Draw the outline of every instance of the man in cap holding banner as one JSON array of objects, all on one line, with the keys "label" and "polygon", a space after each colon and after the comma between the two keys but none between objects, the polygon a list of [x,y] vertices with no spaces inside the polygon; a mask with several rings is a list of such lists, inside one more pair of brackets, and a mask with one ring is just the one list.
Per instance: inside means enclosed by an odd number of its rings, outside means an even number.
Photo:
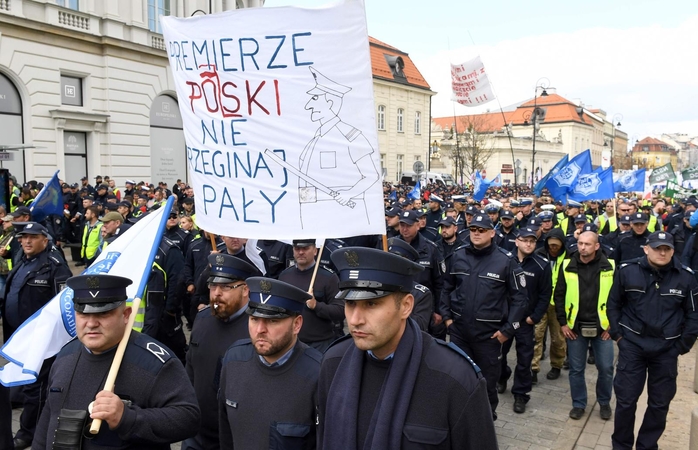
[{"label": "man in cap holding banner", "polygon": [[[118,345],[124,336],[132,310],[127,304],[126,288],[132,281],[123,277],[102,274],[74,276],[66,282],[74,292],[73,300],[78,338],[65,346],[57,356],[49,377],[49,394],[36,431],[32,449],[61,448],[78,448],[82,441],[82,449],[113,447],[136,449],[163,449],[194,434],[199,424],[199,410],[194,392],[178,359],[166,348],[148,336],[132,331],[119,369],[114,392],[102,390]],[[98,433],[93,439],[83,440],[83,425],[88,417],[104,421]]]},{"label": "man in cap holding banner", "polygon": [[311,295],[295,286],[271,278],[253,277],[246,280],[251,297],[246,312],[249,317],[249,339],[238,341],[226,353],[222,363],[218,401],[221,449],[301,448],[306,449],[315,448],[316,438],[317,383],[322,354],[297,339],[303,323],[302,313],[306,301],[311,300]]}]

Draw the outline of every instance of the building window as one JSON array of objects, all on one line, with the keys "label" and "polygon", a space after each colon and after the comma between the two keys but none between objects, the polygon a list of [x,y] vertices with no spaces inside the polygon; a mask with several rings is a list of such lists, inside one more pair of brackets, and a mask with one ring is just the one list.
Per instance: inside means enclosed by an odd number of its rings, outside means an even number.
[{"label": "building window", "polygon": [[170,16],[170,0],[148,0],[148,23],[150,31],[157,33],[162,33],[162,29],[158,19],[160,15],[166,16]]},{"label": "building window", "polygon": [[79,9],[79,1],[77,0],[56,0],[56,4],[59,6],[70,9],[78,11]]},{"label": "building window", "polygon": [[386,165],[386,155],[385,153],[381,153],[380,156],[380,163],[381,169],[385,169]]},{"label": "building window", "polygon": [[418,135],[421,134],[421,112],[417,111],[415,114],[415,120],[414,133]]},{"label": "building window", "polygon": [[385,130],[385,106],[379,104],[378,109],[377,122],[377,126],[378,130]]},{"label": "building window", "polygon": [[401,175],[403,171],[403,167],[404,155],[398,154],[397,157],[397,169],[396,180],[400,180],[401,179]]},{"label": "building window", "polygon": [[404,111],[402,108],[398,108],[397,113],[397,132],[403,133],[403,123]]},{"label": "building window", "polygon": [[61,103],[64,105],[83,106],[82,79],[78,77],[66,76],[61,75]]}]

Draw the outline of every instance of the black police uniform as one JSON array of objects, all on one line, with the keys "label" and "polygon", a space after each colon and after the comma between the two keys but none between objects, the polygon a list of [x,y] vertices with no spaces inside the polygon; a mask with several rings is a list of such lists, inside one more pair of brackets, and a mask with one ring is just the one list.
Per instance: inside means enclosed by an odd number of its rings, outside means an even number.
[{"label": "black police uniform", "polygon": [[[552,293],[552,273],[549,260],[534,252],[519,263],[525,275],[525,281],[519,278],[520,286],[526,289],[528,300],[526,312],[523,319],[519,323],[520,327],[514,331],[516,342],[516,363],[514,382],[511,391],[515,397],[521,397],[527,402],[530,397],[528,393],[532,390],[532,378],[531,365],[535,345],[534,332],[535,326],[542,318],[546,314]],[[502,354],[502,373],[499,380],[505,382],[511,375],[512,371],[507,364],[507,355],[512,346],[512,338],[503,343]],[[535,324],[529,324],[525,321],[528,316]]]},{"label": "black police uniform", "polygon": [[[0,303],[3,322],[3,337],[5,343],[19,326],[40,309],[61,291],[66,281],[72,274],[65,261],[53,245],[49,242],[45,250],[31,258],[27,258],[23,253],[18,257],[12,270],[7,276],[4,297]],[[20,417],[20,428],[15,437],[32,443],[40,413],[46,398],[46,384],[54,357],[44,361],[37,378],[37,382],[23,387],[24,403],[24,409]],[[10,306],[14,311],[8,311],[8,301],[13,302],[15,306]],[[10,417],[0,419],[3,423],[6,418],[9,422]],[[0,386],[0,390],[10,390]]]},{"label": "black police uniform", "polygon": [[[434,309],[434,301],[432,293],[426,286],[413,282],[411,292],[414,298],[414,304],[412,312],[410,316],[417,324],[422,331],[428,331]],[[419,257],[419,253],[405,241],[395,238],[391,238],[388,242],[388,251],[406,258],[413,262],[417,262]]]},{"label": "black police uniform", "polygon": [[[676,257],[665,267],[658,270],[651,267],[646,256],[620,265],[617,271],[608,301],[608,315],[611,337],[618,342],[619,353],[614,388],[616,396],[615,428],[612,438],[613,448],[630,449],[635,445],[639,448],[657,448],[657,441],[664,431],[669,405],[676,392],[677,363],[678,355],[688,353],[698,337],[698,311],[694,300],[698,295],[698,284],[691,269],[681,265]],[[637,401],[644,388],[646,377],[649,400],[646,415],[634,444],[634,423]]]},{"label": "black police uniform", "polygon": [[[226,353],[222,365],[218,404],[220,431],[220,444],[222,449],[314,449],[316,441],[317,406],[317,382],[322,356],[320,352],[304,344],[296,338],[295,345],[271,363],[264,357],[257,353],[252,340],[245,340],[233,345]],[[251,321],[295,319],[311,296],[305,291],[283,282],[269,278],[251,277],[247,281],[250,292],[250,302],[246,311]]]},{"label": "black police uniform", "polygon": [[263,250],[267,257],[268,261],[268,269],[265,275],[270,278],[278,279],[279,275],[288,267],[288,263],[293,259],[293,249],[291,245],[277,240],[258,240],[258,246]]},{"label": "black police uniform", "polygon": [[[212,250],[211,240],[204,237],[203,232],[193,239],[186,255],[183,275],[185,288],[192,285],[196,288],[196,283],[202,273],[208,266],[208,257]],[[198,311],[198,303],[196,300],[196,289],[191,296],[190,301],[190,306],[188,319],[190,324],[193,324]],[[217,246],[218,251],[224,248],[224,243],[218,238],[216,238]]]},{"label": "black police uniform", "polygon": [[436,243],[444,258],[444,261],[458,248],[465,244],[465,241],[462,240],[459,235],[456,235],[455,241],[451,243],[446,242],[443,238]]},{"label": "black police uniform", "polygon": [[525,317],[527,302],[527,295],[517,280],[525,275],[511,253],[492,244],[483,249],[476,249],[471,246],[464,246],[453,253],[448,264],[449,270],[444,277],[444,287],[440,299],[440,310],[444,320],[454,320],[449,329],[451,340],[468,354],[480,366],[487,381],[487,388],[492,411],[494,415],[498,402],[496,384],[500,377],[502,344],[496,339],[490,339],[498,330],[510,340]]},{"label": "black police uniform", "polygon": [[506,232],[500,223],[496,229],[495,239],[494,239],[496,244],[501,248],[507,251],[512,252],[516,252],[516,246],[515,241],[518,236],[519,232],[519,228],[515,226],[511,228],[509,232]]},{"label": "black police uniform", "polygon": [[433,211],[430,208],[426,213],[426,228],[432,230],[438,235],[438,231],[440,226],[439,223],[444,217],[444,212],[442,208],[437,209],[439,210]]},{"label": "black police uniform", "polygon": [[648,230],[639,235],[631,230],[631,235],[621,240],[615,250],[614,257],[616,264],[634,259],[639,258],[645,255],[643,248],[650,233]]},{"label": "black police uniform", "polygon": [[[344,448],[383,448],[496,449],[497,443],[485,391],[485,382],[470,359],[453,345],[436,339],[420,331],[413,320],[407,318],[407,324],[394,353],[381,361],[369,352],[360,350],[349,336],[333,344],[324,356],[318,383],[318,449],[334,449],[341,441]],[[340,296],[354,304],[398,292],[407,292],[419,266],[404,258],[377,250],[351,247],[341,249],[331,255],[340,272]]]}]

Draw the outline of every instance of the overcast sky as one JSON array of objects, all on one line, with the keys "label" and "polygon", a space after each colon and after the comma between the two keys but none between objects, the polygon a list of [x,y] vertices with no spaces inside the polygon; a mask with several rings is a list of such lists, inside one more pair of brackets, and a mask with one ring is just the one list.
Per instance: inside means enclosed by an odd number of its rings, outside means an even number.
[{"label": "overcast sky", "polygon": [[[460,63],[480,55],[499,99],[476,109],[455,105],[456,115],[494,110],[532,98],[539,79],[557,89],[557,93],[570,100],[581,100],[586,107],[605,109],[609,118],[619,113],[623,117],[621,129],[628,133],[630,139],[675,132],[698,136],[698,0],[588,0],[584,2],[491,0],[487,1],[443,0],[436,2],[409,0],[367,0],[368,34],[409,54],[434,91],[432,115],[436,117],[454,115],[454,105],[451,101],[449,63]],[[330,0],[264,0],[267,7],[290,5],[304,7],[319,7],[337,3]]]}]

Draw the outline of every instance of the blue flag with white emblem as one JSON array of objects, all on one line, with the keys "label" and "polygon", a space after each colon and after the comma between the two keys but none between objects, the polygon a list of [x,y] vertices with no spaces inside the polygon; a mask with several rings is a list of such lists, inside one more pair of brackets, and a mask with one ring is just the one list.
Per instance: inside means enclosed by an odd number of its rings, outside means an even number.
[{"label": "blue flag with white emblem", "polygon": [[556,200],[564,200],[566,194],[570,193],[574,188],[580,175],[592,172],[591,158],[589,148],[573,158],[556,173],[546,181],[545,186],[549,191],[552,197]]},{"label": "blue flag with white emblem", "polygon": [[542,191],[546,184],[549,178],[556,174],[568,163],[569,159],[569,155],[564,155],[555,165],[542,179],[535,184],[533,191],[536,196],[539,197],[542,195]]},{"label": "blue flag with white emblem", "polygon": [[30,207],[32,215],[32,220],[36,222],[41,222],[49,215],[62,215],[64,208],[62,190],[58,178],[58,170],[45,185],[32,203]]},{"label": "blue flag with white emblem", "polygon": [[479,171],[476,171],[475,176],[473,191],[473,199],[479,202],[484,198],[487,190],[491,186],[492,181],[485,180],[481,175]]},{"label": "blue flag with white emblem", "polygon": [[[6,387],[34,383],[44,360],[57,354],[63,346],[76,337],[76,323],[73,305],[73,290],[65,287],[41,309],[24,322],[0,349],[0,362],[3,358],[10,362],[0,368],[0,383]],[[106,274],[122,276],[130,279],[134,282],[126,289],[129,299],[142,296],[150,273],[153,261],[161,240],[168,216],[164,211],[170,211],[174,202],[175,196],[171,196],[166,205],[145,216],[107,247],[95,261],[83,274]]]},{"label": "blue flag with white emblem", "polygon": [[409,199],[414,200],[419,199],[421,195],[421,183],[422,182],[418,181],[412,190],[407,195]]},{"label": "blue flag with white emblem", "polygon": [[590,200],[601,200],[613,198],[615,194],[613,186],[613,168],[610,167],[604,170],[601,166],[592,172],[588,173],[584,173],[579,176],[577,182],[572,190],[568,194],[568,199],[580,202]]},{"label": "blue flag with white emblem", "polygon": [[614,186],[615,192],[644,192],[645,184],[646,168],[641,169],[624,174],[615,181]]}]

